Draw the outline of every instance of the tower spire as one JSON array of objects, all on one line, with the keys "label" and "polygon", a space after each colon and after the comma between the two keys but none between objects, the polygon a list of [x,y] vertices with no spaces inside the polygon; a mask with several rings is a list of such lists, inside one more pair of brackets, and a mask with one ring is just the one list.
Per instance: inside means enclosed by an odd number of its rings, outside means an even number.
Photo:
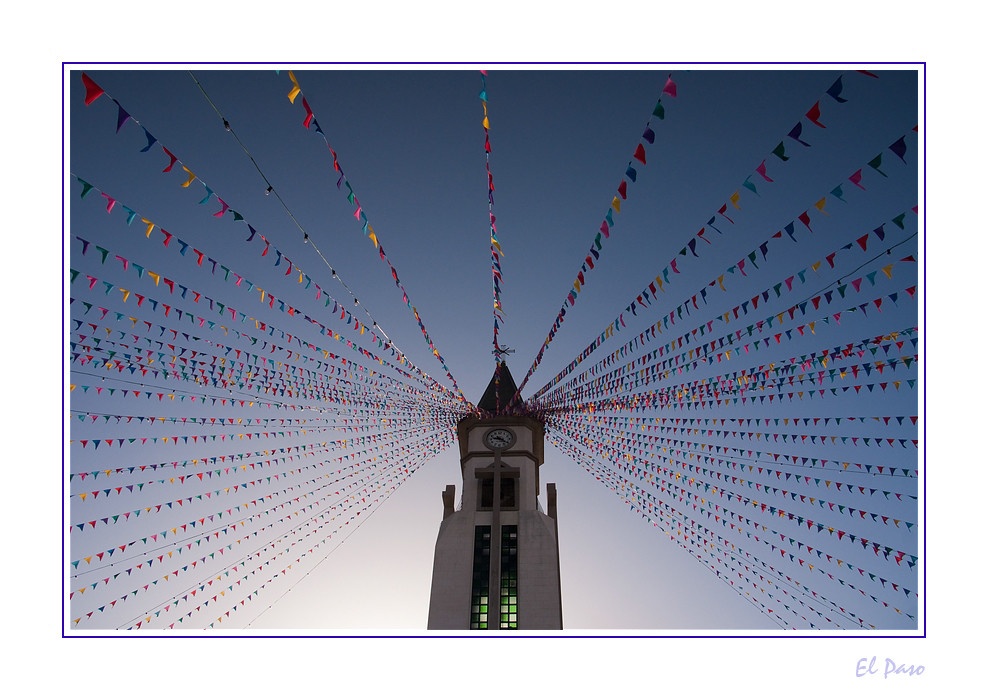
[{"label": "tower spire", "polygon": [[506,363],[499,360],[495,368],[494,374],[478,405],[479,409],[493,415],[501,415],[517,413],[523,405],[520,398],[516,398],[517,386]]}]

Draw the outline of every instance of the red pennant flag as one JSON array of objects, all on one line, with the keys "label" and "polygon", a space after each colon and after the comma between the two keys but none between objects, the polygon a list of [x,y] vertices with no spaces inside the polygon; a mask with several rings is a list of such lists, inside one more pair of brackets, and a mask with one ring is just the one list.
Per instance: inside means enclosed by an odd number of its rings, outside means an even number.
[{"label": "red pennant flag", "polygon": [[627,199],[627,181],[622,181],[618,188],[618,192],[623,199]]},{"label": "red pennant flag", "polygon": [[639,143],[636,150],[634,154],[634,158],[638,160],[643,164],[646,164],[644,147]]},{"label": "red pennant flag", "polygon": [[82,72],[81,77],[86,89],[85,104],[88,106],[100,96],[104,94],[103,90],[86,74]]},{"label": "red pennant flag", "polygon": [[176,156],[175,156],[165,148],[163,146],[163,151],[168,155],[170,159],[170,164],[161,172],[167,172],[171,171],[174,165],[178,160]]},{"label": "red pennant flag", "polygon": [[806,117],[812,122],[818,126],[822,128],[826,128],[819,120],[821,113],[819,105],[819,101],[806,113]]}]

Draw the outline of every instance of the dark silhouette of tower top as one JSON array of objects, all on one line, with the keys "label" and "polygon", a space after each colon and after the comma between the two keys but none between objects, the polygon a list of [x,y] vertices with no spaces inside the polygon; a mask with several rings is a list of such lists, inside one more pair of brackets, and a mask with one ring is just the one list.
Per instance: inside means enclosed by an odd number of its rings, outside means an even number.
[{"label": "dark silhouette of tower top", "polygon": [[488,386],[478,404],[478,408],[491,414],[497,415],[520,412],[523,407],[520,397],[516,397],[517,391],[517,386],[505,362],[499,362]]}]

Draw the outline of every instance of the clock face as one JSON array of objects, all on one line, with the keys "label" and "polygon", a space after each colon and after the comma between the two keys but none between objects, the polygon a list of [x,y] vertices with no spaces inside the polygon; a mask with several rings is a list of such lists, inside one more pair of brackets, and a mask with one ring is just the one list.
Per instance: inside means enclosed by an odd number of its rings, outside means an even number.
[{"label": "clock face", "polygon": [[509,429],[503,428],[495,428],[486,433],[484,440],[487,445],[494,449],[502,449],[508,447],[514,443],[514,435]]}]

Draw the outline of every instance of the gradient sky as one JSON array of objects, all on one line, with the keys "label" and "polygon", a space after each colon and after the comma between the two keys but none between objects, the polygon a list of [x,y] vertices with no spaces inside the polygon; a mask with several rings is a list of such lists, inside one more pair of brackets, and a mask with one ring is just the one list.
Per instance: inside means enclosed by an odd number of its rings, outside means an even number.
[{"label": "gradient sky", "polygon": [[[884,224],[892,254],[876,263],[877,248],[842,250],[836,270],[825,264],[767,314],[896,261],[893,278],[880,273],[853,298],[859,304],[917,284],[917,266],[897,261],[918,251],[919,156],[917,72],[906,68],[876,71],[877,78],[846,70],[680,70],[490,70],[486,79],[498,237],[502,247],[504,324],[500,341],[516,351],[507,359],[516,380],[523,379],[567,295],[649,120],[656,136],[602,248],[600,260],[522,396],[531,396],[599,335],[738,191],[740,200],[695,249],[700,257],[681,258],[674,283],[647,314],[624,315],[630,325],[585,361],[575,375],[674,309],[794,219],[796,241],[780,238],[749,276],[730,275],[726,292],[712,290],[707,304],[662,335],[662,342],[713,318]],[[418,367],[449,385],[392,279],[354,217],[323,138],[302,126],[306,110],[285,98],[292,84],[284,70],[209,70],[173,70],[85,70],[107,93],[86,107],[79,71],[69,81],[67,267],[114,282],[112,293],[76,282],[67,290],[67,339],[74,342],[95,322],[99,337],[118,342],[136,308],[115,287],[164,298],[160,287],[114,258],[115,254],[247,312],[255,297],[161,246],[161,228],[313,315],[324,310],[249,243],[245,222],[211,216],[220,207],[203,183],[337,299],[351,299],[303,239],[302,227],[366,310]],[[480,72],[469,70],[312,70],[294,71],[305,96],[422,321],[468,400],[478,401],[492,374],[490,254]],[[547,446],[543,480],[558,483],[564,625],[571,629],[710,630],[780,630],[779,621],[756,607],[558,450]],[[217,625],[216,629],[424,629],[443,486],[459,482],[455,445],[424,465],[373,512],[345,528]],[[179,470],[92,480],[97,497],[81,500],[78,473],[259,449],[259,445],[208,447],[166,444],[81,447],[79,440],[226,433],[228,429],[79,419],[80,412],[114,415],[230,418],[247,415],[236,408],[121,396],[134,377],[72,363],[68,459],[68,526],[183,497],[216,485],[156,484],[136,494],[105,494],[100,490],[176,476]],[[162,581],[159,572],[118,574],[167,550],[149,545],[128,563],[69,566],[69,590],[91,587],[73,599],[69,620],[105,606],[73,630],[127,627],[155,609],[153,627],[179,616],[162,608],[185,588],[207,581],[198,571]],[[919,376],[914,364],[887,377],[904,381],[899,391],[848,392],[839,397],[661,415],[688,418],[870,418],[819,428],[772,428],[778,432],[913,439],[916,425],[875,422],[872,417],[917,416],[921,394],[904,383]],[[900,301],[863,313],[705,370],[710,375],[743,369],[915,326],[918,304],[900,291]],[[905,502],[818,487],[812,496],[917,523],[921,480],[854,473],[847,483],[905,493]],[[190,520],[174,508],[125,522],[73,529],[67,556],[70,562]],[[844,443],[840,448],[767,443],[772,452],[917,469],[917,449]],[[785,502],[784,507],[918,555],[917,529],[891,528]],[[917,574],[856,546],[844,555],[915,587]],[[916,625],[869,598],[861,614],[882,629],[915,629]],[[855,602],[863,596],[796,566],[799,577],[821,595]],[[200,178],[187,187],[179,165],[167,174],[163,145]],[[664,95],[665,120],[650,117],[671,72],[678,96]],[[74,236],[112,252],[102,265]],[[153,579],[159,582],[109,609],[106,604]],[[202,612],[181,626],[198,630],[217,616]],[[257,407],[250,417],[284,419],[286,413]],[[905,164],[887,148],[905,135]],[[799,122],[809,149],[786,135]],[[184,328],[156,309],[154,341],[158,324]],[[841,77],[843,104],[825,93]],[[918,603],[899,594],[895,600],[915,616]],[[819,100],[821,128],[804,115]],[[117,130],[118,108],[113,98],[133,117]],[[78,177],[97,188],[80,201]],[[196,334],[234,347],[233,336]],[[230,604],[210,608],[226,612],[244,593],[229,591]],[[863,167],[862,191],[846,179]],[[883,599],[883,587],[868,581],[868,593]],[[881,175],[866,164],[882,152]],[[145,153],[145,127],[158,141]],[[771,155],[781,141],[789,161]],[[123,204],[139,213],[129,226]],[[888,222],[906,212],[903,230]],[[118,202],[109,214],[102,191]],[[796,218],[811,213],[811,232]],[[763,161],[772,183],[755,173]],[[142,216],[158,225],[148,237]],[[846,202],[831,195],[841,183]],[[732,332],[746,323],[717,324]],[[825,195],[824,215],[813,206]],[[82,314],[80,300],[97,309]]]}]

